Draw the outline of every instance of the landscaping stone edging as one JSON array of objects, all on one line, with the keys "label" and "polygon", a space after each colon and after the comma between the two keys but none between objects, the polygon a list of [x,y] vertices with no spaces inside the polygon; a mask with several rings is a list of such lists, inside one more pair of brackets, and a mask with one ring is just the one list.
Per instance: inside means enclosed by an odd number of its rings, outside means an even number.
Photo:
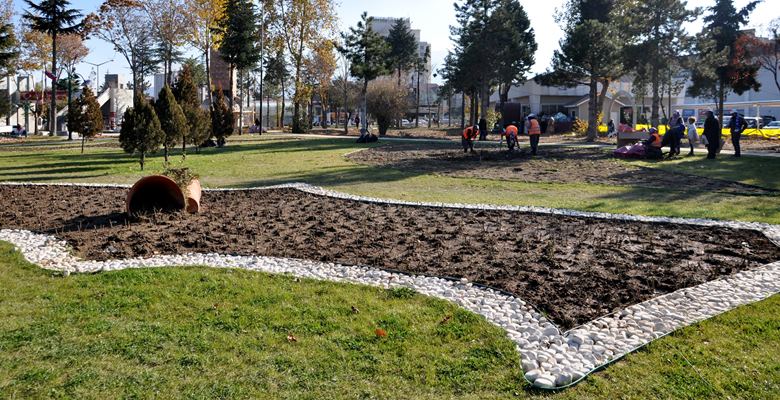
[{"label": "landscaping stone edging", "polygon": [[[454,281],[442,278],[409,275],[368,267],[342,265],[301,260],[254,256],[230,256],[214,254],[192,254],[106,261],[83,261],[75,258],[64,241],[54,237],[21,230],[2,229],[0,239],[16,246],[28,261],[50,270],[84,273],[140,268],[192,265],[253,270],[276,274],[289,274],[297,277],[384,287],[407,287],[426,295],[451,301],[468,310],[484,316],[490,322],[505,329],[517,347],[526,379],[536,387],[546,389],[559,389],[574,384],[592,372],[655,340],[676,330],[741,306],[765,299],[780,292],[780,262],[736,274],[689,288],[685,288],[626,308],[618,312],[596,319],[562,334],[558,328],[522,299],[462,280]],[[635,216],[530,207],[432,203],[397,201],[350,195],[305,184],[295,183],[254,189],[212,189],[217,190],[263,190],[290,188],[313,194],[370,203],[434,207],[504,210],[606,219],[725,227],[760,231],[780,246],[780,227],[766,224],[709,220]],[[69,186],[112,187],[129,188],[125,185],[59,184]],[[31,185],[23,182],[3,185]]]}]

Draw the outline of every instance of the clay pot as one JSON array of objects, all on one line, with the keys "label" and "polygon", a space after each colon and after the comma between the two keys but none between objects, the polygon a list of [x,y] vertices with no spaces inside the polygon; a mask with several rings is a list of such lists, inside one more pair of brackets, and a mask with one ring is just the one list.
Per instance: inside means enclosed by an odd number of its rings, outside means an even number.
[{"label": "clay pot", "polygon": [[193,179],[189,184],[187,188],[186,211],[193,214],[200,212],[200,204],[202,192],[202,187],[198,179]]},{"label": "clay pot", "polygon": [[126,200],[126,209],[129,214],[134,214],[153,210],[172,211],[178,211],[185,209],[191,213],[197,213],[200,208],[200,202],[202,189],[200,183],[197,179],[191,181],[187,189],[187,197],[175,181],[166,176],[158,175],[143,178],[134,184],[128,193]]}]

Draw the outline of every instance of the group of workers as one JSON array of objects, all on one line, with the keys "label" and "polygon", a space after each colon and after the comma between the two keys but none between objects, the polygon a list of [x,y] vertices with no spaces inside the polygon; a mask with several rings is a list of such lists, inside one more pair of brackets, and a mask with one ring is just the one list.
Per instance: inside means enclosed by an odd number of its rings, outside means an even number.
[{"label": "group of workers", "polygon": [[[656,128],[649,129],[650,137],[644,143],[646,157],[659,159],[663,157],[662,148],[667,146],[671,149],[668,154],[669,158],[680,154],[681,140],[685,135],[686,129],[690,148],[689,156],[694,155],[694,147],[699,140],[706,146],[708,153],[707,159],[714,159],[721,149],[723,145],[721,125],[712,111],[707,111],[703,134],[699,137],[694,117],[689,118],[687,128],[679,114],[674,114],[669,128],[665,135],[661,135]],[[744,118],[739,114],[735,112],[731,116],[728,126],[731,134],[731,138],[734,149],[734,157],[741,157],[740,139],[742,134],[748,126]]]},{"label": "group of workers", "polygon": [[[518,146],[521,129],[528,134],[529,138],[532,156],[537,154],[540,137],[542,133],[542,126],[535,114],[531,114],[526,119],[525,123],[521,125],[517,121],[513,121],[502,128],[497,123],[494,129],[494,133],[500,134],[502,139],[506,138],[507,145],[510,152],[514,151]],[[483,118],[478,125],[471,126],[464,129],[461,142],[465,153],[474,152],[474,141],[478,138],[481,140],[485,140],[487,136],[487,126],[486,122]]]}]

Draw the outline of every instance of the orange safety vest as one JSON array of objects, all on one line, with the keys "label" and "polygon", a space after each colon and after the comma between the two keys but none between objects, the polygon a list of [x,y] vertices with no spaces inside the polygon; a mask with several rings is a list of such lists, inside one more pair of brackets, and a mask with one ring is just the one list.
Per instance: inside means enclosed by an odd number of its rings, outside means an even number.
[{"label": "orange safety vest", "polygon": [[467,127],[463,132],[463,138],[468,140],[472,140],[477,137],[479,131],[477,129],[476,133],[473,128],[474,127]]},{"label": "orange safety vest", "polygon": [[529,122],[529,135],[541,135],[541,130],[539,122],[535,119],[531,119]]},{"label": "orange safety vest", "polygon": [[651,145],[654,147],[661,148],[662,146],[662,136],[657,132],[656,132],[651,135],[652,140]]},{"label": "orange safety vest", "polygon": [[509,125],[506,129],[506,136],[509,137],[510,135],[516,137],[517,137],[518,133],[518,129],[517,127],[513,125]]}]

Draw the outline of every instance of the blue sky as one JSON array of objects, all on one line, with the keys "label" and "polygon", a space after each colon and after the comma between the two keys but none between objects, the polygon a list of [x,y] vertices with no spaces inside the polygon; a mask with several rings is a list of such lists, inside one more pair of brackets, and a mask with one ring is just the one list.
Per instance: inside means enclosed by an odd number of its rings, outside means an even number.
[{"label": "blue sky", "polygon": [[[441,66],[445,55],[451,46],[449,38],[449,25],[455,23],[455,15],[452,4],[454,0],[337,0],[342,31],[355,24],[364,10],[373,16],[411,18],[413,29],[421,29],[421,39],[432,44],[432,65]],[[535,31],[539,47],[533,72],[543,72],[546,68],[562,34],[554,20],[555,10],[561,6],[565,0],[520,0],[528,13]],[[113,62],[101,67],[101,75],[107,72],[129,74],[129,69],[120,55],[115,53],[111,46],[98,40],[90,40],[87,44],[92,53],[86,60],[95,63],[103,62],[115,58]],[[778,7],[779,0],[764,0],[751,17],[750,27],[764,27],[770,20],[779,16]],[[71,4],[86,14],[97,10],[103,0],[71,0]],[[713,5],[714,0],[688,0],[689,7]],[[88,75],[93,67],[83,63],[78,69],[84,75]],[[698,32],[703,24],[698,21],[687,28],[692,32]],[[15,0],[17,11],[21,12],[23,1]],[[735,0],[738,7],[746,4],[750,0]]]}]

